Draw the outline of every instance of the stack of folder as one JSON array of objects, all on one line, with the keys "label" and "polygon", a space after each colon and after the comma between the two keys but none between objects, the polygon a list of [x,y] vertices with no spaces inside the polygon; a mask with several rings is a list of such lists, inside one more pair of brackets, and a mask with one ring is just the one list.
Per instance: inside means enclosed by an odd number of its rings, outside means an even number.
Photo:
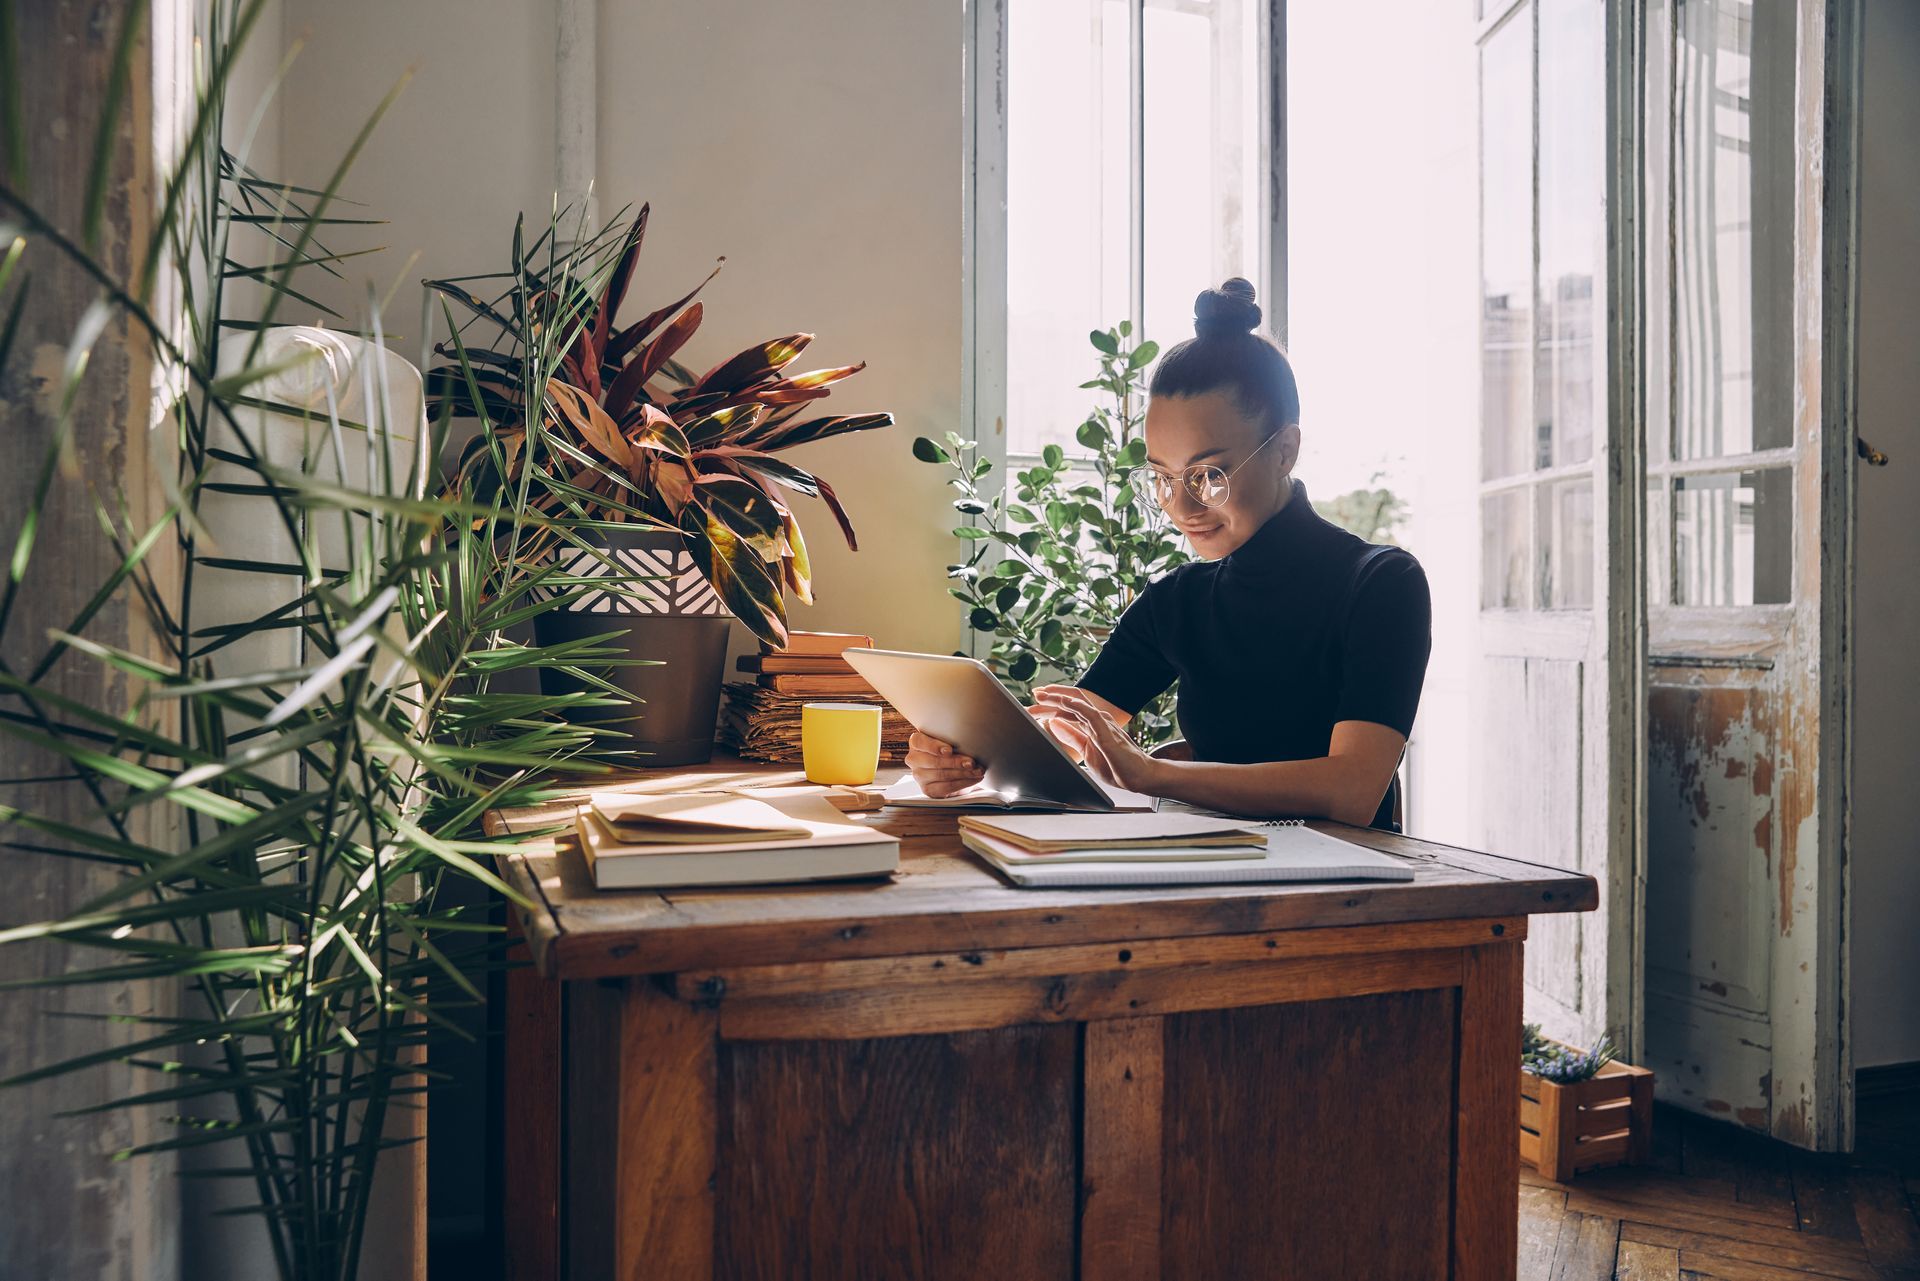
[{"label": "stack of folder", "polygon": [[1400,860],[1312,830],[1297,821],[1254,822],[1184,811],[1163,811],[1154,813],[970,814],[959,819],[962,843],[1018,886],[1045,887],[1252,883],[1357,879],[1411,881],[1412,868]]},{"label": "stack of folder", "polygon": [[740,657],[737,668],[754,676],[755,680],[730,682],[724,688],[725,704],[720,730],[720,743],[744,759],[777,762],[798,762],[802,757],[800,736],[801,706],[810,701],[869,703],[882,708],[881,761],[898,762],[904,758],[911,728],[841,656],[847,648],[874,646],[872,637],[845,634],[794,631],[785,648]]}]

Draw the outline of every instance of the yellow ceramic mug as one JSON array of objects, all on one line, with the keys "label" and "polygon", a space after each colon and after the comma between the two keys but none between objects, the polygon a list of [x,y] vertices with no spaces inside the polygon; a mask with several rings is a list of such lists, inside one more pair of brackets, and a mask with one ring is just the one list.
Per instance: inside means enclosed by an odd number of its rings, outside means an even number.
[{"label": "yellow ceramic mug", "polygon": [[875,704],[814,702],[802,706],[801,733],[804,769],[808,781],[821,784],[866,786],[874,781],[881,741],[881,708]]}]

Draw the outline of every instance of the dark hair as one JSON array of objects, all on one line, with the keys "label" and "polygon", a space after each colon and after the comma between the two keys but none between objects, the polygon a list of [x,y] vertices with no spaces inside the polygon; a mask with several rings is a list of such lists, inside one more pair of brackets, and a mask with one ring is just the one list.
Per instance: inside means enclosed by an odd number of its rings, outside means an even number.
[{"label": "dark hair", "polygon": [[1237,277],[1196,297],[1194,315],[1195,336],[1172,347],[1161,358],[1148,388],[1151,396],[1190,397],[1224,389],[1243,412],[1261,423],[1267,437],[1299,420],[1299,395],[1290,362],[1278,343],[1256,331],[1263,317],[1251,282]]}]

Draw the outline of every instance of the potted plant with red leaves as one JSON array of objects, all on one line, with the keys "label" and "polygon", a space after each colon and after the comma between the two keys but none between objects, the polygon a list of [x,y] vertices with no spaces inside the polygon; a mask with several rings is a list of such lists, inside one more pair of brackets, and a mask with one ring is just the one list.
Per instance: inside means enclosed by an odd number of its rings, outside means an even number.
[{"label": "potted plant with red leaves", "polygon": [[[428,374],[435,408],[480,423],[460,458],[454,488],[535,493],[555,514],[596,522],[591,536],[528,546],[555,563],[554,587],[569,600],[535,619],[536,638],[543,647],[611,646],[627,652],[604,676],[637,703],[614,716],[644,765],[704,761],[710,755],[731,617],[738,618],[769,646],[786,643],[786,596],[813,603],[808,550],[790,503],[794,494],[822,500],[855,551],[856,531],[826,480],[777,454],[806,443],[892,425],[891,414],[818,415],[808,412],[865,363],[789,374],[814,335],[799,332],[756,344],[696,374],[680,360],[705,317],[697,295],[719,268],[688,293],[623,325],[618,319],[648,227],[646,206],[568,249],[561,246],[559,219],[528,249],[517,227],[512,266],[506,273],[424,282],[470,314],[436,352],[453,360]],[[580,679],[556,666],[542,677],[555,686]],[[468,336],[475,324],[493,332],[487,344]]]}]

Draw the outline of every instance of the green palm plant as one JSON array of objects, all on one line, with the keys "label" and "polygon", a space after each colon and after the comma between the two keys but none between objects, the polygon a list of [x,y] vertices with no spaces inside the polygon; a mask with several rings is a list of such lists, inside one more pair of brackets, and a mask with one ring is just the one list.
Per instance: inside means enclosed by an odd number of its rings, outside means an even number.
[{"label": "green palm plant", "polygon": [[[611,272],[583,275],[563,256],[556,271],[535,268],[517,248],[509,272],[425,282],[494,332],[490,348],[468,348],[460,365],[444,365],[428,375],[435,402],[459,417],[485,417],[489,427],[467,447],[458,482],[481,492],[513,484],[534,456],[525,447],[533,395],[522,352],[552,331],[554,310],[583,311],[588,317],[545,382],[544,432],[560,466],[579,469],[573,496],[612,522],[641,519],[680,529],[696,562],[731,610],[765,641],[786,643],[786,593],[812,604],[812,575],[806,545],[786,495],[818,496],[832,512],[851,551],[859,545],[850,518],[826,479],[775,455],[802,444],[892,425],[890,413],[803,417],[808,406],[832,393],[832,385],[865,369],[864,363],[794,374],[785,372],[815,337],[801,332],[756,344],[696,375],[677,359],[705,318],[698,295],[720,267],[689,292],[623,327],[615,326],[648,228],[649,206],[613,219],[587,242],[595,257],[609,244],[618,246]],[[490,298],[476,292],[503,284],[505,292]]]},{"label": "green palm plant", "polygon": [[[94,249],[101,200],[73,227],[37,206],[18,152],[18,101],[8,104],[13,163],[0,191],[0,371],[17,372],[16,337],[36,266],[77,268],[98,290],[69,343],[32,503],[6,518],[15,531],[0,593],[0,738],[10,756],[57,760],[58,778],[11,789],[0,809],[0,841],[13,856],[87,861],[117,869],[112,887],[55,918],[0,925],[0,947],[67,945],[95,958],[34,986],[178,981],[187,1004],[178,1015],[135,1017],[131,1039],[12,1076],[12,1087],[120,1060],[149,1075],[151,1087],[105,1106],[148,1109],[175,1132],[117,1154],[124,1159],[230,1143],[245,1159],[212,1171],[243,1182],[281,1277],[337,1281],[356,1275],[374,1170],[393,1109],[415,1105],[432,1076],[430,1047],[454,1031],[448,1005],[481,999],[476,976],[494,962],[494,927],[443,901],[450,882],[467,877],[514,897],[488,866],[500,846],[479,828],[485,810],[544,799],[555,771],[590,771],[595,733],[564,714],[621,697],[587,669],[617,661],[594,637],[560,651],[507,642],[506,629],[585,590],[528,549],[558,541],[582,545],[604,517],[581,503],[601,478],[523,465],[511,486],[484,486],[471,468],[448,488],[437,467],[451,427],[398,416],[383,360],[363,358],[365,422],[276,400],[266,338],[287,301],[313,304],[298,283],[351,257],[321,243],[329,227],[365,221],[334,214],[343,177],[392,96],[377,108],[324,186],[302,190],[263,179],[223,146],[228,78],[266,0],[218,0],[197,55],[197,93],[178,167],[161,177],[147,255],[126,267]],[[166,510],[156,523],[129,528],[117,505],[64,465],[89,359],[110,318],[122,318],[165,375],[159,411],[169,449]],[[36,537],[54,503],[91,503],[119,559],[83,609],[43,636],[26,634],[17,606],[32,575],[58,571],[61,552]],[[529,422],[546,422],[545,387],[594,320],[589,306],[552,305],[547,329],[519,353]],[[234,617],[209,612],[209,578],[237,573],[290,586],[283,601]],[[46,677],[67,664],[101,664],[135,693],[114,707],[60,694]],[[113,647],[89,636],[90,624],[113,602],[140,611],[158,642],[151,653]],[[583,688],[563,695],[496,689],[512,672],[564,667]],[[261,552],[218,546],[219,504],[247,503]],[[120,104],[109,94],[88,190],[105,192]],[[126,85],[144,6],[130,5],[112,79]],[[586,251],[573,264],[596,287],[612,273],[614,256]],[[265,668],[239,656],[265,639],[298,657]],[[456,333],[450,350],[476,396],[481,376]],[[0,38],[0,80],[20,85],[14,42]],[[365,330],[375,356],[384,338],[379,309],[369,303]],[[271,254],[252,262],[234,248],[251,230]],[[257,303],[241,311],[232,284],[257,285]],[[10,0],[0,0],[0,36],[18,28]],[[547,457],[536,427],[528,451]]]}]

